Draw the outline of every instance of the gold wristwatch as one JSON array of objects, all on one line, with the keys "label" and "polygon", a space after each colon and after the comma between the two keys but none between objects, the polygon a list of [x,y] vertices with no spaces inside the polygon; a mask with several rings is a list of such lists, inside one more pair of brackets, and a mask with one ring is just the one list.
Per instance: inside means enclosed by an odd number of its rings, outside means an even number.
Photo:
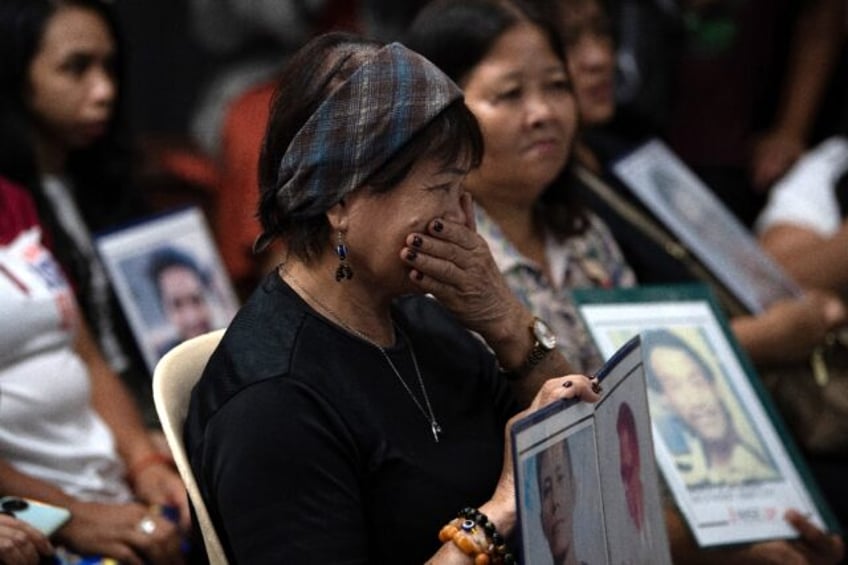
[{"label": "gold wristwatch", "polygon": [[533,321],[529,329],[534,340],[534,344],[524,363],[523,372],[531,370],[541,362],[556,346],[557,340],[556,335],[547,323],[538,317],[534,317]]}]

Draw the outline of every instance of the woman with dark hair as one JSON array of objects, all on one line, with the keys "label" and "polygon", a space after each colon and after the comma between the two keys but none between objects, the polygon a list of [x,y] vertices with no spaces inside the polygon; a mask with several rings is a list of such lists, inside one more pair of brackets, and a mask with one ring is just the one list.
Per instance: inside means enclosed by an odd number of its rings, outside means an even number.
[{"label": "woman with dark hair", "polygon": [[[0,67],[0,176],[24,187],[34,198],[46,230],[48,244],[70,277],[86,318],[112,368],[120,372],[130,368],[128,331],[116,318],[118,314],[105,273],[92,245],[91,233],[143,213],[145,205],[129,180],[130,158],[127,130],[123,117],[124,100],[121,77],[123,54],[112,4],[103,0],[3,0],[0,4],[0,51],[5,59]],[[57,16],[80,13],[79,22],[96,21],[95,27],[75,28],[60,24]]]},{"label": "woman with dark hair", "polygon": [[558,346],[579,371],[594,371],[603,363],[575,309],[569,290],[578,287],[620,287],[635,284],[634,277],[604,225],[595,216],[575,203],[570,185],[571,149],[578,126],[577,110],[560,38],[554,27],[524,4],[505,0],[464,0],[459,2],[436,0],[418,15],[407,35],[405,43],[435,63],[461,86],[484,134],[486,149],[480,168],[469,173],[463,185],[474,196],[477,229],[490,245],[499,269],[522,302],[551,325],[562,338]]},{"label": "woman with dark hair", "polygon": [[[484,241],[474,233],[470,199],[460,187],[464,176],[481,160],[481,133],[457,86],[427,60],[398,44],[383,45],[344,34],[318,36],[291,58],[279,82],[260,159],[262,245],[281,237],[287,252],[283,263],[270,273],[233,320],[194,391],[184,431],[191,465],[229,559],[244,563],[511,563],[505,539],[514,529],[516,510],[511,459],[504,428],[520,408],[534,409],[562,397],[597,400],[597,383],[581,375],[556,376],[572,372],[554,346],[553,337],[517,302],[499,276]],[[465,328],[484,338],[491,350]]]},{"label": "woman with dark hair", "polygon": [[[116,36],[106,3],[91,1],[3,0],[0,4],[0,48],[5,56],[0,74],[0,256],[0,491],[40,500],[70,509],[71,519],[52,536],[57,545],[81,555],[99,555],[134,564],[181,562],[177,527],[150,505],[175,507],[185,528],[190,522],[185,489],[170,460],[152,441],[133,399],[101,354],[77,305],[74,289],[103,308],[106,303],[95,287],[108,294],[102,269],[97,270],[80,201],[93,216],[116,209],[122,184],[107,182],[118,159],[106,158],[112,151],[109,133],[118,131],[113,112],[116,101],[115,60],[117,56]],[[51,241],[73,275],[85,274],[76,290],[44,243]]]}]

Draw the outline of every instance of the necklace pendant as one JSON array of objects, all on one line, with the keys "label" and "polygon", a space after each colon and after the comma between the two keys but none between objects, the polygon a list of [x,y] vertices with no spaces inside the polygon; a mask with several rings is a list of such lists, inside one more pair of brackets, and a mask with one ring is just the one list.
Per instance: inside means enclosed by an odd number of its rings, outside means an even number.
[{"label": "necklace pendant", "polygon": [[439,441],[439,434],[442,433],[442,429],[440,425],[435,421],[431,421],[431,428],[435,442],[438,443]]}]

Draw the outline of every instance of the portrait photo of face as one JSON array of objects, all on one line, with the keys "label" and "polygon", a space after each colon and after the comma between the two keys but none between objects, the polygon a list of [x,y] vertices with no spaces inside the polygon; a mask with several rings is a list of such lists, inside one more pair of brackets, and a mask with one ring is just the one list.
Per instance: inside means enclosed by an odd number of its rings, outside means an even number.
[{"label": "portrait photo of face", "polygon": [[[698,546],[707,547],[766,539],[793,536],[792,527],[783,519],[784,511],[798,506],[808,508],[811,516],[819,515],[816,506],[774,419],[774,408],[759,376],[740,354],[740,348],[714,294],[704,285],[667,285],[608,291],[574,292],[579,309],[603,355],[624,375],[599,371],[605,391],[594,412],[610,562],[615,564],[656,563],[672,532],[664,527],[671,496]],[[637,440],[631,440],[628,411],[635,417]],[[639,451],[638,472],[633,464],[637,445]]]},{"label": "portrait photo of face", "polygon": [[122,309],[145,362],[151,374],[161,357],[177,345],[187,340],[229,325],[239,305],[239,301],[220,256],[202,210],[196,207],[187,207],[147,218],[142,221],[96,235],[95,242]]},{"label": "portrait photo of face", "polygon": [[621,480],[624,490],[628,513],[633,525],[638,531],[642,530],[645,519],[645,510],[644,491],[641,473],[641,458],[638,433],[635,418],[629,404],[623,402],[619,407],[616,427],[618,435],[619,457],[619,468]]},{"label": "portrait photo of face", "polygon": [[574,535],[573,530],[573,522],[574,502],[576,494],[574,475],[567,443],[563,441],[539,453],[537,457],[537,481],[541,506],[541,518],[542,530],[547,541],[555,564],[575,563],[573,548]]},{"label": "portrait photo of face", "polygon": [[674,333],[664,330],[657,330],[644,333],[643,343],[646,377],[649,390],[669,415],[660,425],[661,432],[674,444],[674,437],[684,436],[686,446],[677,456],[677,465],[688,486],[735,485],[778,479],[779,475],[770,457],[755,433],[742,433],[743,424],[746,430],[753,429],[737,405],[732,411],[723,391],[730,390],[727,386],[721,387],[719,379],[725,381],[726,377],[718,371],[688,342]]},{"label": "portrait photo of face", "polygon": [[598,511],[602,503],[596,444],[592,425],[570,431],[566,437],[559,436],[520,460],[519,465],[522,470],[519,478],[522,550],[521,563],[527,565],[556,565],[606,562],[606,536],[602,513]]},{"label": "portrait photo of face", "polygon": [[602,494],[610,562],[617,565],[646,563],[659,564],[670,563],[664,517],[653,448],[651,422],[647,397],[641,373],[637,371],[632,378],[608,385],[615,388],[615,397],[606,399],[596,412],[596,427]]},{"label": "portrait photo of face", "polygon": [[752,234],[681,160],[660,141],[652,139],[615,164],[616,174],[652,212],[728,289],[744,306],[753,311],[763,310],[777,300],[801,296],[801,289],[762,248]]},{"label": "portrait photo of face", "polygon": [[154,252],[150,258],[149,275],[157,294],[162,311],[174,330],[180,342],[213,330],[213,314],[209,303],[210,285],[210,277],[190,254],[173,247],[165,247]]}]

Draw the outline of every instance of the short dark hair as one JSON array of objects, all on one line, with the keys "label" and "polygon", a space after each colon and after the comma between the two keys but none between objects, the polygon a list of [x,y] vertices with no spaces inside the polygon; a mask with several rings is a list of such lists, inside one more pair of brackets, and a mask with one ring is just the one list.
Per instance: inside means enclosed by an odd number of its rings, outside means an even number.
[{"label": "short dark hair", "polygon": [[[422,9],[405,35],[404,42],[408,47],[426,57],[462,87],[470,72],[485,58],[502,35],[521,23],[530,23],[541,31],[552,51],[566,65],[565,48],[557,26],[536,7],[525,2],[509,0],[435,0]],[[584,209],[569,186],[574,183],[570,158],[563,170],[542,195],[535,211],[535,219],[560,239],[584,232],[589,223]]]},{"label": "short dark hair", "polygon": [[647,384],[651,389],[659,393],[664,392],[664,386],[656,374],[650,361],[651,354],[657,347],[668,347],[682,351],[688,355],[698,366],[707,380],[715,382],[715,375],[709,366],[699,353],[687,342],[676,334],[664,329],[646,331],[642,335],[641,340],[643,355],[645,362],[645,372]]},{"label": "short dark hair", "polygon": [[[280,212],[276,200],[277,178],[281,159],[299,130],[338,84],[350,77],[367,59],[382,47],[382,43],[346,33],[337,32],[319,36],[308,43],[291,58],[282,72],[271,106],[270,117],[263,144],[259,165],[260,200],[257,215],[264,231],[256,245],[260,249],[275,237],[284,237],[289,252],[307,263],[325,253],[330,236],[330,226],[324,214],[293,220]],[[445,165],[465,159],[470,168],[478,166],[483,155],[483,139],[475,117],[460,99],[446,108],[381,165],[364,183],[375,193],[390,191],[406,178],[415,163],[424,158],[437,158]]]},{"label": "short dark hair", "polygon": [[204,287],[208,287],[211,282],[211,277],[198,263],[190,254],[174,247],[168,246],[156,250],[150,256],[147,267],[147,272],[149,279],[153,282],[160,304],[162,299],[160,278],[163,272],[169,269],[176,267],[186,269],[194,273],[198,278]]},{"label": "short dark hair", "polygon": [[468,75],[486,56],[500,37],[518,24],[529,22],[540,29],[547,40],[550,47],[559,59],[565,61],[564,47],[557,29],[552,23],[544,19],[541,13],[529,4],[507,0],[435,0],[423,8],[416,17],[404,38],[404,44],[426,57],[461,86]]}]

